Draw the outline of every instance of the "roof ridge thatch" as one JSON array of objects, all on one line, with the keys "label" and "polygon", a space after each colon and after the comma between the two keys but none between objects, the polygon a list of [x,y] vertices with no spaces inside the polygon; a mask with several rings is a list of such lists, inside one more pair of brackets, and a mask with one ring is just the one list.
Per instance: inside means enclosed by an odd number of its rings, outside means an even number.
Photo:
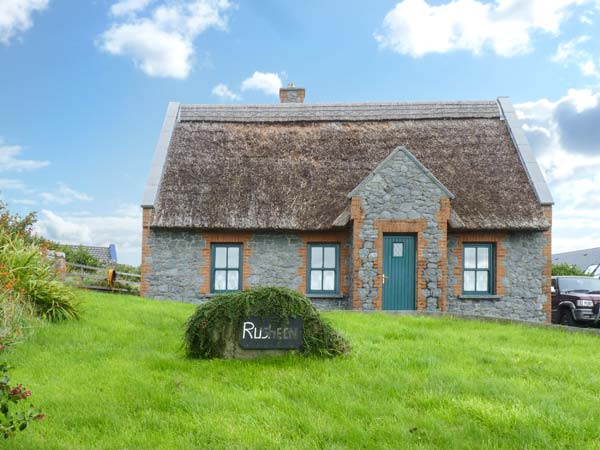
[{"label": "roof ridge thatch", "polygon": [[236,105],[220,104],[182,104],[179,111],[179,121],[224,122],[311,122],[334,121],[344,122],[365,121],[439,119],[490,118],[500,118],[498,103],[494,100],[490,101],[454,101],[432,102],[368,102],[346,103],[291,103]]}]

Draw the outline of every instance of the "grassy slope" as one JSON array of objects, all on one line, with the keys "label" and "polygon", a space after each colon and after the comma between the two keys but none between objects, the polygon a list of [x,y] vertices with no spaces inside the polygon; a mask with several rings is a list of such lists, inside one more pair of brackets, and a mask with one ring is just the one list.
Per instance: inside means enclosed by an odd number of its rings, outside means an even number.
[{"label": "grassy slope", "polygon": [[518,326],[434,318],[336,313],[327,316],[350,339],[354,348],[352,356],[331,360],[316,360],[293,356],[249,362],[233,361],[197,361],[185,359],[180,347],[183,324],[194,308],[189,305],[148,301],[134,297],[89,294],[83,319],[79,322],[50,325],[40,330],[33,339],[8,353],[13,379],[33,389],[32,401],[47,413],[48,418],[2,446],[7,449],[143,449],[248,448],[341,449],[346,448],[505,449],[600,449],[600,360],[595,353],[600,337]]}]

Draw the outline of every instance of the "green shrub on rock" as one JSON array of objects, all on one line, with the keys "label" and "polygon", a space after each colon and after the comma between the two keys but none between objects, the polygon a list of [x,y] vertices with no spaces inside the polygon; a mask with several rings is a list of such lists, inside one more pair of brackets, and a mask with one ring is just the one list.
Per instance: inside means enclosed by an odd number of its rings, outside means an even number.
[{"label": "green shrub on rock", "polygon": [[236,345],[239,340],[243,321],[252,316],[269,318],[284,322],[289,318],[302,318],[304,323],[304,333],[303,344],[300,350],[304,355],[326,356],[330,357],[340,355],[349,351],[349,343],[322,318],[316,309],[306,297],[290,289],[275,287],[264,287],[239,292],[216,295],[207,302],[199,306],[187,323],[185,335],[185,346],[188,356],[195,358],[215,358],[224,357],[228,341],[234,340]]}]

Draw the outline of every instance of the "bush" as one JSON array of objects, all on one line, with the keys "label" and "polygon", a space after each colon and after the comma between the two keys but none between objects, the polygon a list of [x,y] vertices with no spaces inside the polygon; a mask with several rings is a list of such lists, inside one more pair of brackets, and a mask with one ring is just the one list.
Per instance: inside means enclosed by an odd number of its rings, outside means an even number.
[{"label": "bush", "polygon": [[578,276],[587,276],[584,271],[579,269],[577,266],[566,263],[562,263],[558,264],[552,264],[552,276],[567,276],[571,275]]},{"label": "bush", "polygon": [[65,253],[65,258],[67,262],[95,267],[101,267],[101,262],[94,256],[82,246],[80,246],[75,249],[71,247],[66,246],[62,246],[57,249]]},{"label": "bush", "polygon": [[4,312],[19,305],[29,306],[34,313],[41,317],[54,321],[66,319],[77,319],[79,315],[75,295],[72,290],[56,279],[56,273],[50,262],[44,259],[41,248],[37,244],[27,242],[25,238],[17,234],[9,234],[4,230],[0,230],[0,285],[2,289],[0,293],[0,301]]},{"label": "bush", "polygon": [[115,264],[117,265],[113,265],[113,267],[116,271],[126,273],[141,275],[141,266],[136,266],[125,264]]},{"label": "bush", "polygon": [[43,420],[44,414],[39,411],[34,411],[32,404],[28,409],[18,408],[18,404],[31,396],[31,391],[22,385],[9,385],[10,379],[7,374],[8,367],[5,363],[0,363],[0,433],[4,438],[8,438],[12,436],[18,431],[24,431],[30,422],[36,420]]},{"label": "bush", "polygon": [[206,303],[199,306],[187,323],[185,335],[185,346],[188,356],[195,358],[208,358],[223,357],[227,338],[232,338],[230,330],[239,330],[233,337],[238,343],[243,320],[251,316],[267,317],[284,322],[289,318],[302,318],[304,322],[304,338],[301,352],[306,355],[327,356],[334,356],[349,352],[349,346],[346,340],[331,327],[320,315],[308,298],[290,289],[274,287],[265,287],[244,291],[217,295]]}]

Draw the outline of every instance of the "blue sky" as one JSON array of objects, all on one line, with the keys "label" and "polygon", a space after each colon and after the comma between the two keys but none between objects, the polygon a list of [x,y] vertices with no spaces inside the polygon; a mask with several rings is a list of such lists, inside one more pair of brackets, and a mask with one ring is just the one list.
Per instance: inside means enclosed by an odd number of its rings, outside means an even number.
[{"label": "blue sky", "polygon": [[399,1],[305,0],[300,2],[269,0],[1,0],[0,9],[0,195],[15,212],[39,211],[39,230],[48,237],[70,243],[102,244],[116,242],[121,261],[139,264],[141,231],[138,207],[168,100],[190,103],[272,103],[277,101],[278,86],[291,81],[307,89],[306,102],[489,99],[508,94],[517,108],[555,198],[554,251],[600,246],[600,31],[600,2],[596,0],[509,0]]}]

